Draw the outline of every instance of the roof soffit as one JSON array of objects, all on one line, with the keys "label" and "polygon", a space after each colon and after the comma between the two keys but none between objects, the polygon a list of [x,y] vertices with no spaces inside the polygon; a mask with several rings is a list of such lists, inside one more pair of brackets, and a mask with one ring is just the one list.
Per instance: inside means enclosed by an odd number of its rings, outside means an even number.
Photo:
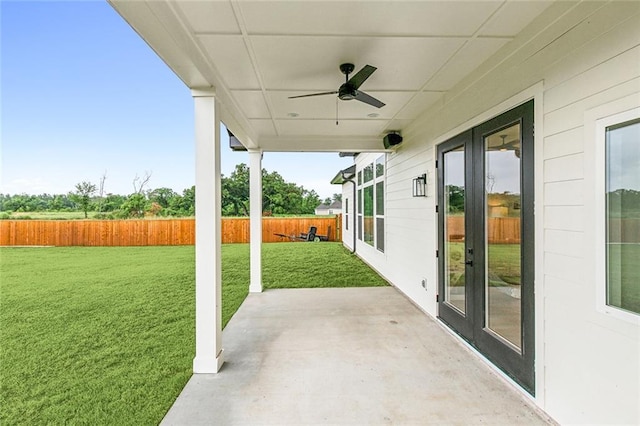
[{"label": "roof soffit", "polygon": [[[379,150],[382,136],[390,130],[400,130],[433,104],[440,101],[444,94],[511,40],[538,14],[548,6],[548,2],[475,1],[457,2],[441,1],[423,2],[401,1],[358,2],[220,1],[213,2],[169,1],[128,2],[124,0],[109,0],[118,11],[189,87],[213,86],[225,112],[223,117],[241,141],[266,150],[326,150],[333,140],[369,142],[357,144],[353,151]],[[356,101],[337,101],[335,96],[289,99],[289,96],[334,90],[345,81],[337,66],[344,62],[354,63],[357,71],[367,63],[379,68],[360,88],[388,104],[381,110]]]}]

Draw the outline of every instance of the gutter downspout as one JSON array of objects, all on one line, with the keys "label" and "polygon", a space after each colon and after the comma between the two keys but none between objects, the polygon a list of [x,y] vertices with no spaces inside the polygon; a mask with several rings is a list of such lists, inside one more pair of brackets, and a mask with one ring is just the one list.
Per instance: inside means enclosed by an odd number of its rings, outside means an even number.
[{"label": "gutter downspout", "polygon": [[[356,199],[356,182],[351,179],[345,177],[345,174],[343,170],[341,173],[344,182],[351,182],[353,185],[353,203],[354,209],[357,204]],[[351,254],[355,254],[356,250],[356,231],[355,226],[357,214],[352,214],[353,220],[353,243],[352,247]]]}]

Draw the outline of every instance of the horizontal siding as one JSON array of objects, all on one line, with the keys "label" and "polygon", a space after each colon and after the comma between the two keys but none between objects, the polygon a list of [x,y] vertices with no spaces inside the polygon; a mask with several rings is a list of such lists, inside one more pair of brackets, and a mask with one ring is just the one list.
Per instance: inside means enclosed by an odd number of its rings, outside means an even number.
[{"label": "horizontal siding", "polygon": [[545,160],[565,156],[584,152],[584,131],[582,127],[578,127],[548,136],[544,140],[543,152]]},{"label": "horizontal siding", "polygon": [[584,186],[584,182],[581,178],[576,180],[570,180],[548,183],[544,185],[544,206],[579,206],[583,205],[585,201]]},{"label": "horizontal siding", "polygon": [[564,35],[556,40],[552,49],[542,49],[534,60],[544,65],[546,87],[551,88],[561,85],[579,75],[638,45],[640,41],[639,37],[629,36],[634,31],[638,21],[638,6],[632,2],[607,3],[597,14],[589,16]]},{"label": "horizontal siding", "polygon": [[544,206],[544,228],[547,229],[565,230],[572,231],[584,231],[585,226],[584,221],[584,206]]},{"label": "horizontal siding", "polygon": [[605,62],[574,77],[560,85],[552,88],[547,88],[545,95],[545,113],[548,114],[558,110],[585,100],[596,94],[607,91],[611,88],[612,83],[617,84],[633,81],[637,79],[637,70],[629,64],[640,60],[640,47],[635,47]]},{"label": "horizontal siding", "polygon": [[[578,284],[584,289],[585,285],[584,258],[572,256],[562,255],[547,251],[544,256],[544,271],[545,275],[555,277],[567,282]],[[569,299],[564,298],[565,302]]]},{"label": "horizontal siding", "polygon": [[[393,153],[388,155],[386,189],[386,216],[387,242],[385,255],[368,254],[367,260],[427,312],[436,315],[435,288],[437,282],[436,235],[436,144],[474,126],[511,107],[505,103],[542,81],[542,95],[537,97],[536,138],[537,145],[536,214],[538,229],[536,292],[537,336],[542,339],[536,351],[539,386],[537,400],[559,423],[640,423],[637,402],[640,398],[639,363],[638,327],[600,318],[596,310],[595,294],[605,287],[593,278],[592,252],[588,235],[598,224],[593,223],[592,189],[584,181],[593,173],[592,165],[586,165],[594,143],[594,136],[585,133],[585,117],[589,110],[616,100],[640,95],[640,1],[585,1],[581,2],[555,2],[524,31],[445,95],[442,99],[403,131],[404,143]],[[424,173],[428,176],[428,198],[414,199],[411,195],[412,179]],[[422,276],[429,282],[427,292],[419,285]],[[632,346],[627,336],[635,336]],[[607,360],[617,360],[620,364],[612,364]]]},{"label": "horizontal siding", "polygon": [[580,179],[584,179],[584,155],[581,153],[545,160],[544,165],[544,182],[554,182]]},{"label": "horizontal siding", "polygon": [[582,258],[585,250],[585,242],[584,235],[582,232],[548,229],[544,231],[544,238],[546,250],[547,253],[562,255],[566,256]]},{"label": "horizontal siding", "polygon": [[[640,86],[640,78],[636,78],[628,81],[617,83],[608,89],[601,92],[596,93],[591,96],[580,101],[566,106],[545,115],[544,120],[545,134],[550,135],[577,128],[582,128],[584,124],[584,113],[585,111],[622,98],[636,92]],[[627,64],[628,67],[633,67],[633,64]]]}]

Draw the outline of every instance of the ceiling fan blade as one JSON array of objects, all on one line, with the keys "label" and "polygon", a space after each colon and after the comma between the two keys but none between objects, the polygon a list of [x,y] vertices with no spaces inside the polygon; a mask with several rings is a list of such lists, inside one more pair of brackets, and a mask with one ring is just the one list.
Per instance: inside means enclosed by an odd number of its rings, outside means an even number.
[{"label": "ceiling fan blade", "polygon": [[356,90],[356,94],[355,99],[378,108],[385,106],[385,103],[384,103],[373,97],[361,91]]},{"label": "ceiling fan blade", "polygon": [[365,65],[362,69],[349,79],[347,83],[353,86],[354,89],[358,89],[373,73],[377,68],[373,66],[369,65]]},{"label": "ceiling fan blade", "polygon": [[290,99],[307,97],[318,96],[327,95],[336,94],[339,92],[337,91],[331,91],[329,92],[324,92],[309,94],[296,96],[292,96],[288,97]]}]

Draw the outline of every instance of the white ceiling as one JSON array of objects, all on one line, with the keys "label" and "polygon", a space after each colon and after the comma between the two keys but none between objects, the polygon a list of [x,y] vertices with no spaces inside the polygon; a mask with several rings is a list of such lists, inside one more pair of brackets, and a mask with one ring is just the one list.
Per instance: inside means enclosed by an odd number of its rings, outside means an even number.
[{"label": "white ceiling", "polygon": [[[189,1],[144,1],[110,0],[111,4],[190,88],[213,87],[224,108],[223,120],[245,145],[266,150],[309,151],[338,150],[350,151],[381,149],[381,137],[390,130],[401,130],[466,76],[511,40],[549,5],[550,1]],[[359,88],[387,104],[379,109],[354,100],[338,102],[339,125],[336,125],[336,95],[294,99],[287,97],[310,93],[336,90],[345,80],[338,66],[346,61],[355,64],[355,72],[368,63],[379,69]]]}]

